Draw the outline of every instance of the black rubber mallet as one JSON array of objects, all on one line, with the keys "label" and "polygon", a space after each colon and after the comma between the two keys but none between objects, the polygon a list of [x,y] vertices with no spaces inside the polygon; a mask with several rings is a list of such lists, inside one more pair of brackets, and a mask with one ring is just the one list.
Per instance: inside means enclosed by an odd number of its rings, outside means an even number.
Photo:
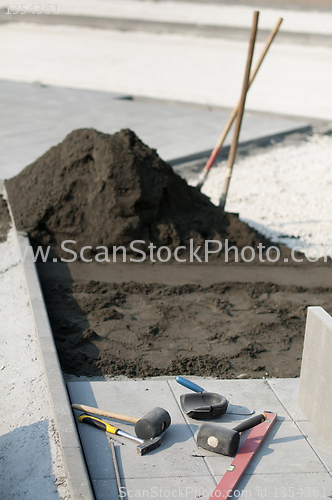
[{"label": "black rubber mallet", "polygon": [[233,456],[236,452],[238,448],[240,440],[240,433],[258,425],[266,420],[267,418],[266,414],[262,413],[254,416],[242,422],[232,429],[214,424],[204,423],[199,429],[197,437],[197,444],[202,448],[220,454],[228,456]]},{"label": "black rubber mallet", "polygon": [[127,438],[132,440],[140,444],[136,447],[136,451],[140,456],[144,455],[157,448],[161,445],[162,436],[159,436],[152,439],[144,440],[130,434],[105,422],[90,415],[86,414],[83,414],[78,417],[79,422],[85,423],[98,428],[104,431],[109,433]]},{"label": "black rubber mallet", "polygon": [[71,404],[72,408],[77,410],[102,416],[135,424],[135,432],[138,437],[144,440],[152,439],[158,436],[170,426],[171,422],[171,418],[169,414],[165,409],[158,407],[155,408],[146,414],[141,418],[137,418],[132,416],[111,412],[97,408],[79,404]]}]

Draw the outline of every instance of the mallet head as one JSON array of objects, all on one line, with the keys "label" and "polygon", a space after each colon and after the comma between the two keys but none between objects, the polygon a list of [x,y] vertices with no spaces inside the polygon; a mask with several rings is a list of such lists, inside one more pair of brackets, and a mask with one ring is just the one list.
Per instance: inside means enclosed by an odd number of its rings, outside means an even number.
[{"label": "mallet head", "polygon": [[171,418],[169,414],[164,408],[156,407],[141,418],[136,422],[135,427],[135,432],[138,437],[142,439],[147,440],[152,439],[158,436],[170,426],[171,422]]},{"label": "mallet head", "polygon": [[152,439],[149,439],[145,441],[136,447],[136,451],[140,456],[144,455],[157,448],[161,445],[162,436],[158,436]]},{"label": "mallet head", "polygon": [[228,456],[233,456],[236,452],[238,448],[240,439],[240,433],[264,422],[267,418],[266,413],[258,414],[240,423],[232,429],[212,424],[205,423],[200,428],[197,437],[197,445],[210,451]]},{"label": "mallet head", "polygon": [[239,432],[223,427],[213,424],[204,423],[200,428],[198,434],[197,439],[197,443],[200,447],[216,453],[228,456],[233,456],[236,452],[239,446],[240,436]]}]

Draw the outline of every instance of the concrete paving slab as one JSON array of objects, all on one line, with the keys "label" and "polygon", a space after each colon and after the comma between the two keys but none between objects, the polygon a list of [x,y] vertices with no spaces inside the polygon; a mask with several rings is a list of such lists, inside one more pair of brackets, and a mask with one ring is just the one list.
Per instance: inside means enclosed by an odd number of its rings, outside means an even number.
[{"label": "concrete paving slab", "polygon": [[[71,382],[67,383],[71,401],[105,409],[136,416],[142,416],[156,406],[160,406],[168,410],[172,419],[172,424],[165,434],[163,438],[161,447],[144,456],[136,455],[136,443],[123,439],[125,445],[121,446],[121,452],[122,466],[120,470],[121,477],[142,478],[156,477],[163,478],[178,477],[179,473],[187,477],[204,476],[210,476],[207,466],[202,458],[192,456],[198,449],[190,429],[187,425],[180,410],[166,381],[143,380],[132,382]],[[89,427],[85,424],[79,422],[78,429],[82,440],[85,453],[87,457],[96,457],[96,450],[103,463],[109,462],[110,455],[109,444],[100,430]],[[113,473],[109,477],[109,469],[100,471],[98,465],[99,461],[93,459],[91,463],[87,458],[92,479],[113,479]],[[125,422],[117,423],[121,429],[134,435],[134,426]]]},{"label": "concrete paving slab", "polygon": [[[79,424],[79,430],[80,438],[83,443],[83,448],[85,457],[89,471],[90,477],[97,480],[115,479],[114,469],[113,469],[111,453],[108,438],[105,434],[98,429],[92,428],[85,424]],[[131,447],[132,453],[135,454],[135,445],[130,443],[127,446]],[[122,478],[123,476],[123,470],[122,472]]]},{"label": "concrete paving slab", "polygon": [[[153,477],[148,480],[144,479],[127,479],[122,483],[123,498],[184,498],[188,500],[197,500],[197,498],[209,498],[215,487],[215,481],[211,478],[200,477],[194,478],[170,478],[165,485],[159,477]],[[93,485],[96,497],[96,500],[112,500],[117,497],[110,494],[118,495],[114,480],[93,480]]]},{"label": "concrete paving slab", "polygon": [[[310,446],[294,422],[284,421],[285,422],[277,421],[274,425],[261,446],[259,453],[255,455],[247,470],[247,474],[267,474],[273,472],[273,474],[281,474],[309,472],[327,472],[324,466]],[[224,459],[221,461],[219,457],[214,456],[210,456],[206,459],[214,476],[222,476],[232,462],[232,458],[228,458],[228,465]]]},{"label": "concrete paving slab", "polygon": [[269,385],[280,401],[282,405],[286,408],[289,414],[294,421],[304,421],[308,420],[304,414],[300,409],[297,404],[299,390],[300,378],[295,378],[293,379],[287,379],[287,381],[284,379],[268,379],[267,381]]},{"label": "concrete paving slab", "polygon": [[298,378],[294,379],[269,379],[268,382],[271,387],[287,410],[291,417],[295,422],[317,455],[328,470],[332,471],[332,449],[309,421],[297,405],[300,380],[301,379]]},{"label": "concrete paving slab", "polygon": [[299,393],[298,404],[308,419],[332,448],[332,432],[330,423],[332,410],[332,391],[331,387],[332,379],[332,366],[331,362],[332,342],[332,317],[321,307],[308,307],[306,327],[301,368]]},{"label": "concrete paving slab", "polygon": [[299,428],[317,455],[330,473],[332,472],[332,448],[328,445],[324,439],[317,431],[313,425],[308,421],[297,421],[296,423]]},{"label": "concrete paving slab", "polygon": [[[67,383],[72,402],[78,402],[120,412],[135,413],[139,416],[155,405],[161,405],[169,411],[172,417],[172,424],[165,435],[162,447],[143,458],[136,456],[134,451],[135,445],[129,442],[124,445],[117,445],[120,474],[124,482],[125,491],[142,495],[143,490],[149,491],[151,498],[153,486],[160,489],[159,496],[163,496],[166,490],[186,488],[195,484],[200,489],[208,489],[218,483],[232,462],[232,458],[214,454],[197,447],[195,440],[201,421],[190,419],[183,415],[179,407],[179,395],[185,391],[173,378],[127,381],[71,381]],[[223,394],[235,403],[249,405],[254,396],[255,402],[260,401],[256,411],[280,411],[277,421],[249,466],[244,477],[240,483],[238,491],[251,492],[251,498],[263,498],[266,491],[275,492],[275,497],[296,498],[293,488],[304,488],[302,496],[310,490],[314,498],[324,498],[324,489],[332,488],[331,477],[328,472],[331,463],[332,451],[324,445],[319,437],[306,421],[294,422],[291,415],[299,415],[296,406],[298,380],[291,379],[253,380],[218,380],[207,378],[189,377],[208,390]],[[80,423],[78,427],[97,499],[102,498],[111,498],[111,492],[116,491],[109,442],[104,433]],[[230,428],[243,417],[227,414],[213,422]],[[133,425],[121,423],[119,427],[133,433]],[[187,498],[203,496],[194,491],[188,490]],[[241,435],[241,446],[249,432]],[[269,492],[265,498],[272,498]]]},{"label": "concrete paving slab", "polygon": [[[3,79],[29,82],[40,81],[46,84],[114,92],[222,106],[226,107],[235,105],[239,97],[248,42],[188,36],[102,30],[72,26],[38,26],[25,23],[9,23],[1,26],[0,41],[7,49],[3,54],[1,72]],[[248,96],[247,109],[282,113],[289,116],[310,116],[314,118],[331,120],[331,92],[329,82],[329,64],[332,50],[328,47],[298,45],[286,43],[273,46]],[[259,53],[262,49],[263,44],[259,41],[256,46]],[[38,58],[30,58],[34,51],[38,51]],[[276,23],[277,15],[269,28]],[[311,94],[317,98],[310,99]],[[298,84],[305,81],[305,85]]]},{"label": "concrete paving slab", "polygon": [[304,472],[326,472],[325,468],[312,449],[294,422],[286,422],[276,422],[276,423],[262,445],[261,456],[256,455],[253,459],[247,470],[248,473],[257,474],[265,474],[271,471],[275,474],[281,473]]},{"label": "concrete paving slab", "polygon": [[[207,157],[214,146],[230,114],[230,110],[214,109],[202,106],[150,100],[123,100],[119,94],[72,89],[34,84],[0,81],[0,104],[2,112],[7,119],[3,120],[4,126],[0,128],[1,147],[0,166],[0,177],[7,178],[17,175],[20,171],[43,154],[51,147],[62,141],[66,135],[76,128],[92,127],[106,133],[113,133],[123,128],[132,128],[141,139],[151,147],[156,149],[161,157],[167,161],[180,163],[203,153]],[[309,124],[305,121],[251,113],[246,113],[241,130],[240,143],[256,141],[297,130],[308,130]],[[231,131],[224,145],[229,146],[232,135]]]},{"label": "concrete paving slab", "polygon": [[92,484],[96,500],[113,500],[118,498],[118,491],[116,481],[115,479],[101,479],[99,480],[92,480]]},{"label": "concrete paving slab", "polygon": [[[266,474],[258,474],[252,475],[248,474],[244,474],[236,488],[234,494],[234,498],[249,498],[252,500],[271,499],[294,498],[298,500],[305,498],[316,499],[326,499],[332,492],[332,478],[325,472],[315,473],[305,472],[296,474],[290,473],[275,474],[271,472]],[[221,480],[221,477],[216,478]]]}]

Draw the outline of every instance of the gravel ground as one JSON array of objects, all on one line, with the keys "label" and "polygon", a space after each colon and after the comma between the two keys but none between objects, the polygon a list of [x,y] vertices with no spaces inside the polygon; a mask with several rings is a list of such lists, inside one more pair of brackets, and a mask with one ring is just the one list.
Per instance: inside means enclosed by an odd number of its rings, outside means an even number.
[{"label": "gravel ground", "polygon": [[[328,256],[332,254],[332,135],[313,134],[304,138],[297,143],[288,145],[279,144],[266,148],[257,148],[256,153],[246,157],[240,156],[234,168],[227,199],[227,211],[239,213],[240,218],[276,242],[281,242],[291,247],[302,245],[311,256],[315,257],[315,251],[312,247],[316,247],[322,256],[324,252],[324,247],[328,249]],[[212,169],[202,189],[203,193],[209,196],[214,203],[218,203],[223,183],[227,159]]]}]

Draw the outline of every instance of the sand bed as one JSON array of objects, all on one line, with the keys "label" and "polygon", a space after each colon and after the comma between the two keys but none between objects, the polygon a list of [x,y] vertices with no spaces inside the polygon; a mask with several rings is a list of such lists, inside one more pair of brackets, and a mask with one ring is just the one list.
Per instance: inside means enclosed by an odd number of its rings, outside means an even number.
[{"label": "sand bed", "polygon": [[6,241],[8,230],[9,232],[10,224],[10,216],[8,210],[7,204],[5,200],[1,194],[0,197],[0,243]]},{"label": "sand bed", "polygon": [[[224,282],[203,286],[195,284],[168,286],[163,284],[123,283],[112,283],[88,280],[67,282],[52,278],[43,263],[38,268],[48,311],[62,367],[65,373],[80,375],[125,375],[131,377],[186,374],[227,378],[268,376],[273,377],[295,377],[299,375],[305,325],[306,309],[308,305],[319,305],[332,312],[330,301],[332,288],[306,287],[268,283],[250,283]],[[286,274],[288,270],[284,266],[279,272]],[[148,267],[145,280],[150,281]]]},{"label": "sand bed", "polygon": [[[151,243],[157,249],[164,245],[172,251],[180,245],[204,245],[205,239],[219,240],[224,246],[226,239],[240,250],[247,246],[265,245],[264,256],[272,243],[233,214],[223,211],[178,175],[131,131],[125,130],[110,136],[91,129],[73,131],[62,143],[51,149],[16,177],[6,182],[7,189],[17,228],[27,230],[35,245],[51,246],[49,262],[38,264],[39,274],[61,364],[65,373],[79,375],[125,375],[132,377],[185,374],[224,377],[294,377],[299,375],[307,305],[321,305],[331,314],[330,298],[331,288],[308,281],[306,286],[295,279],[291,283],[286,279],[293,264],[283,264],[283,257],[290,257],[290,249],[278,243],[282,261],[276,265],[281,282],[273,283],[269,278],[272,265],[254,262],[253,279],[248,282],[236,279],[239,270],[223,281],[217,269],[226,268],[221,253],[210,256],[216,265],[216,273],[210,280],[166,284],[162,278],[168,268],[174,272],[174,264],[159,265],[160,273],[152,265],[144,267],[146,279],[135,282],[128,273],[119,279],[112,279],[112,271],[105,272],[105,278],[100,276],[105,268],[101,264],[77,263],[81,266],[80,279],[74,279],[69,267],[58,261],[55,273],[49,273],[49,263],[68,255],[60,245],[65,240],[76,240],[72,248],[78,252],[85,244],[90,246],[85,256],[95,260],[100,245],[112,255],[113,245],[121,245],[131,254],[130,241],[141,240],[144,251]],[[199,264],[201,276],[208,264]],[[310,264],[304,262],[301,268],[306,273]],[[183,250],[179,257],[186,257],[188,252]],[[260,281],[255,278],[255,264]]]}]

